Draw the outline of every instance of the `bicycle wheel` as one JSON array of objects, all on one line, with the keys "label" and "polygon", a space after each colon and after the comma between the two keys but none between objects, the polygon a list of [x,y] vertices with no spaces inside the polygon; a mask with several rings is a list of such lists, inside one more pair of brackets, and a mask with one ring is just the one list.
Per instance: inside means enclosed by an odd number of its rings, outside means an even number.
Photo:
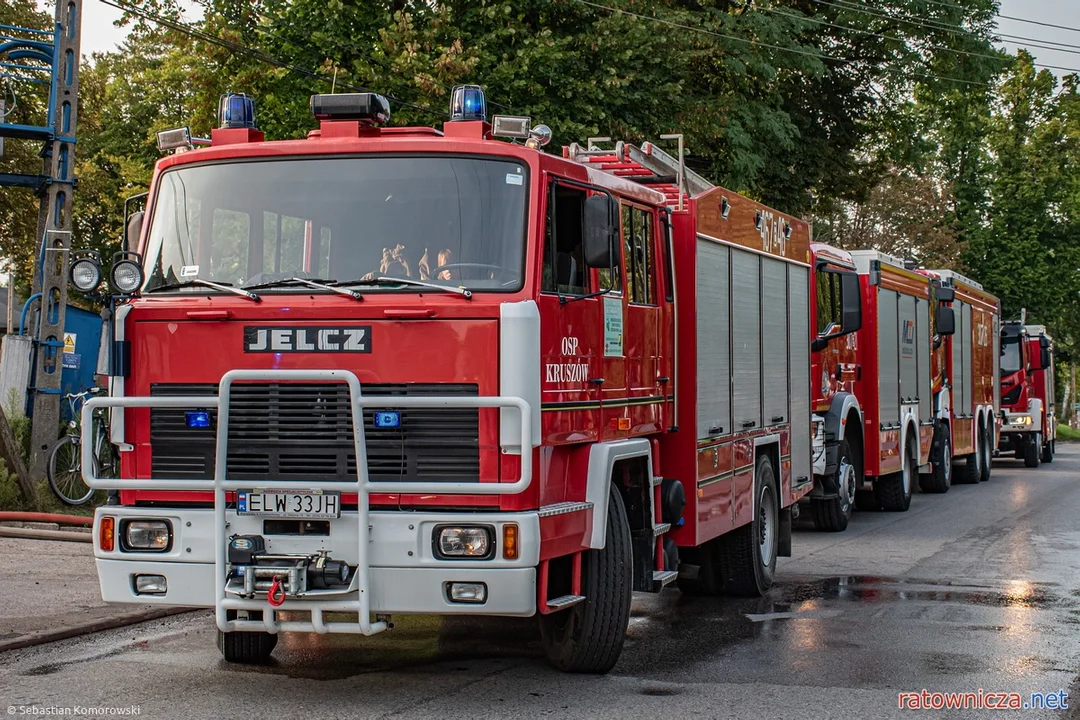
[{"label": "bicycle wheel", "polygon": [[47,478],[52,489],[65,505],[82,505],[93,495],[93,490],[87,486],[83,480],[81,468],[81,445],[75,436],[66,436],[55,445],[50,455],[47,467]]},{"label": "bicycle wheel", "polygon": [[109,439],[107,427],[101,422],[95,422],[94,458],[95,462],[95,473],[98,478],[118,478],[118,461],[114,447]]}]

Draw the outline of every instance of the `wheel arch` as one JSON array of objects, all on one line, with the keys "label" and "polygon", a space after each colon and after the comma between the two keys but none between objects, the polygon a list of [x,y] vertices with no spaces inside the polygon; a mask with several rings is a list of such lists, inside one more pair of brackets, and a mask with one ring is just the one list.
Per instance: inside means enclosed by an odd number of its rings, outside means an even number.
[{"label": "wheel arch", "polygon": [[[652,443],[646,438],[632,439],[594,444],[590,449],[587,474],[586,501],[592,505],[592,530],[588,546],[592,549],[602,549],[605,544],[609,486],[618,479],[615,476],[616,465],[628,463],[632,466],[643,464],[647,479],[651,480],[652,456]],[[620,491],[626,501],[626,488],[620,487]]]}]

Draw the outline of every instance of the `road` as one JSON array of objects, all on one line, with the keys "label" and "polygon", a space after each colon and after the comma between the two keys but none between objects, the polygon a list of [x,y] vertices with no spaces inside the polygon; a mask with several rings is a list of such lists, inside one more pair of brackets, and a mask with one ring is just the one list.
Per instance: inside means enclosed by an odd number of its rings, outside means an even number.
[{"label": "road", "polygon": [[[194,613],[0,655],[0,717],[10,705],[17,716],[31,717],[19,706],[133,708],[149,718],[402,718],[699,716],[705,718],[874,718],[912,715],[898,709],[898,693],[916,691],[992,691],[1069,693],[1073,710],[1022,711],[1021,717],[1080,717],[1080,571],[1080,446],[1062,446],[1053,464],[1029,471],[1013,461],[998,461],[988,484],[955,486],[946,496],[916,495],[908,513],[857,513],[845,534],[820,534],[801,526],[796,533],[794,558],[782,559],[776,585],[766,598],[750,601],[684,598],[675,590],[636,598],[627,647],[616,669],[606,677],[561,676],[543,663],[531,622],[468,622],[398,617],[392,633],[371,638],[284,636],[271,667],[232,667],[219,660],[210,613]],[[934,717],[987,717],[993,712],[940,710]]]}]

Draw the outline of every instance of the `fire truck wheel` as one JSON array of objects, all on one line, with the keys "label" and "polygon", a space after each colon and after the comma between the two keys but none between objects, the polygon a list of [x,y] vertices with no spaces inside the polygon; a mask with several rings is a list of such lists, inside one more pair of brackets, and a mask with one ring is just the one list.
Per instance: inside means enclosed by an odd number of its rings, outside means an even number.
[{"label": "fire truck wheel", "polygon": [[838,450],[838,462],[835,478],[837,489],[837,497],[826,499],[811,499],[811,514],[816,529],[820,531],[838,532],[845,530],[848,525],[856,500],[856,488],[858,484],[857,473],[847,438],[840,442]]},{"label": "fire truck wheel", "polygon": [[877,499],[882,509],[889,511],[907,511],[910,505],[913,490],[914,480],[917,470],[916,452],[913,445],[909,439],[900,472],[879,477],[874,486]]},{"label": "fire truck wheel", "polygon": [[1044,444],[1042,450],[1041,463],[1051,463],[1053,460],[1055,449],[1054,445],[1056,441],[1051,441]]},{"label": "fire truck wheel", "polygon": [[932,470],[930,474],[919,474],[919,484],[921,492],[930,493],[946,493],[951,486],[952,474],[952,451],[948,428],[941,425],[939,442],[935,443],[932,450],[931,459]]},{"label": "fire truck wheel", "polygon": [[1024,460],[1025,467],[1031,468],[1035,468],[1039,467],[1041,458],[1042,448],[1041,434],[1036,434],[1025,437]]},{"label": "fire truck wheel", "polygon": [[977,429],[976,434],[975,452],[966,456],[964,466],[956,478],[956,481],[965,484],[975,484],[981,481],[982,473],[982,431]]},{"label": "fire truck wheel", "polygon": [[993,454],[991,438],[992,429],[984,426],[981,445],[982,461],[980,479],[983,483],[990,480],[992,469]]},{"label": "fire truck wheel", "polygon": [[618,490],[612,485],[608,506],[605,548],[584,553],[582,560],[582,591],[586,599],[568,609],[539,617],[543,648],[550,663],[557,669],[565,672],[606,673],[616,664],[622,650],[629,621],[633,566],[630,530],[623,500]]},{"label": "fire truck wheel", "polygon": [[763,595],[772,586],[777,556],[779,533],[779,502],[775,472],[768,456],[762,455],[756,460],[754,516],[752,522],[737,529],[720,539],[718,546],[719,567],[725,593],[733,596],[754,597]]},{"label": "fire truck wheel", "polygon": [[[219,630],[217,634],[217,645],[225,661],[232,663],[257,665],[266,663],[276,646],[278,639],[278,635],[265,632],[230,632],[226,633]],[[249,619],[261,620],[261,613],[253,612],[249,614]]]}]

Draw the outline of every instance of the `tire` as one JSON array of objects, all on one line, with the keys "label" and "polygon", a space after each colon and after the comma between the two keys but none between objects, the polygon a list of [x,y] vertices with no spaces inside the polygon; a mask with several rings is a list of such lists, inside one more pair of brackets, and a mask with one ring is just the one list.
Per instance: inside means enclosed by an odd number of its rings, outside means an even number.
[{"label": "tire", "polygon": [[585,552],[582,559],[582,589],[586,599],[570,608],[540,617],[541,640],[547,660],[559,671],[581,673],[606,673],[614,667],[621,653],[629,623],[633,566],[630,529],[622,497],[613,485],[609,494],[605,548]]},{"label": "tire", "polygon": [[846,529],[854,508],[856,489],[860,483],[847,438],[839,443],[837,458],[837,469],[834,474],[838,491],[838,497],[827,499],[811,499],[810,504],[811,515],[816,529],[820,531],[839,532]]},{"label": "tire", "polygon": [[[250,632],[223,632],[219,630],[217,634],[217,645],[225,661],[231,663],[255,665],[266,664],[278,642],[278,635],[260,631]],[[249,619],[261,619],[261,612],[249,612]],[[230,617],[235,619],[235,612],[230,610]]]},{"label": "tire", "polygon": [[914,482],[914,477],[917,473],[917,461],[913,460],[914,452],[910,440],[907,444],[901,472],[879,477],[874,487],[878,502],[883,510],[901,512],[907,511],[910,506]]},{"label": "tire", "polygon": [[83,482],[81,467],[81,445],[74,436],[68,435],[57,442],[50,453],[46,469],[49,485],[61,501],[68,505],[76,506],[86,503],[95,492]]},{"label": "tire", "polygon": [[772,585],[776,566],[779,536],[779,498],[775,473],[769,456],[763,455],[758,458],[755,469],[754,498],[754,514],[752,522],[737,529],[719,539],[718,550],[719,569],[724,592],[730,595],[744,597],[756,597],[764,595]]},{"label": "tire", "polygon": [[941,425],[939,430],[940,434],[939,442],[935,443],[931,455],[932,472],[928,474],[919,474],[919,480],[920,490],[925,493],[947,493],[952,483],[952,460],[951,433],[948,425]]},{"label": "tire", "polygon": [[976,429],[976,436],[975,449],[973,453],[966,456],[964,465],[960,472],[955,474],[954,479],[954,483],[971,484],[976,484],[981,481],[982,473],[982,434],[981,429]]},{"label": "tire", "polygon": [[1027,437],[1024,449],[1024,463],[1026,468],[1039,468],[1042,450],[1041,447],[1041,433],[1036,435]]},{"label": "tire", "polygon": [[991,435],[989,428],[984,425],[981,440],[982,464],[980,471],[980,481],[985,482],[989,481],[991,477],[992,469],[993,452],[990,439]]},{"label": "tire", "polygon": [[1042,463],[1051,463],[1053,460],[1055,449],[1054,445],[1055,441],[1051,441],[1044,444],[1042,449],[1041,460]]}]

